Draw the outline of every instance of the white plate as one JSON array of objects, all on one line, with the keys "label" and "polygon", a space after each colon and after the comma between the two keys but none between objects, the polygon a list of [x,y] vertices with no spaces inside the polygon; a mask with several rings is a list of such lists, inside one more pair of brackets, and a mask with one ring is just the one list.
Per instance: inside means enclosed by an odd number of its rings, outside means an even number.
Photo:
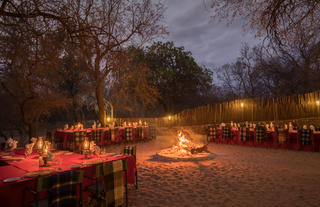
[{"label": "white plate", "polygon": [[2,181],[5,182],[13,182],[18,180],[22,177],[11,177],[13,178],[8,178]]},{"label": "white plate", "polygon": [[118,155],[113,155],[113,157],[119,157],[124,156],[120,154],[116,154]]}]

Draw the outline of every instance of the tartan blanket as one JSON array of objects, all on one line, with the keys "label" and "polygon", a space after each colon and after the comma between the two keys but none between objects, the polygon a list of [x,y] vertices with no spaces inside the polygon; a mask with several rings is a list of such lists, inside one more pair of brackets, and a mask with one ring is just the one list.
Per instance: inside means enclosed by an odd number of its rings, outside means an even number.
[{"label": "tartan blanket", "polygon": [[256,127],[256,141],[259,142],[264,142],[266,139],[266,129],[264,125],[260,125]]},{"label": "tartan blanket", "polygon": [[249,128],[245,127],[241,127],[240,130],[240,139],[241,141],[245,141],[249,139],[249,135],[250,131],[249,133]]},{"label": "tartan blanket", "polygon": [[132,136],[133,128],[131,127],[126,127],[125,130],[125,140],[130,141],[128,140],[132,140]]},{"label": "tartan blanket", "polygon": [[105,193],[106,205],[108,207],[112,206],[114,207],[119,206],[123,206],[124,204],[124,185],[123,170],[124,168],[122,160],[117,160],[119,161],[109,162],[103,165],[104,181],[104,189]]},{"label": "tartan blanket", "polygon": [[128,146],[124,146],[122,153],[126,155],[131,155],[135,157],[136,159],[136,146],[132,146],[126,145]]},{"label": "tartan blanket", "polygon": [[311,139],[312,131],[309,129],[301,129],[300,131],[299,129],[300,141],[301,145],[303,146],[310,145],[311,143]]},{"label": "tartan blanket", "polygon": [[223,126],[222,129],[222,138],[225,139],[230,139],[231,133],[231,128],[228,126]]},{"label": "tartan blanket", "polygon": [[55,174],[50,176],[48,182],[48,198],[49,206],[52,207],[62,207],[77,206],[76,193],[76,185],[80,183],[82,183],[83,175],[83,171],[66,171],[66,172]]},{"label": "tartan blanket", "polygon": [[94,129],[96,130],[92,130],[91,135],[91,141],[93,141],[98,145],[100,145],[102,142],[102,138],[104,131],[103,129]]},{"label": "tartan blanket", "polygon": [[216,139],[217,135],[216,128],[212,126],[209,126],[208,129],[207,140],[210,141],[208,140],[212,140]]},{"label": "tartan blanket", "polygon": [[76,152],[81,152],[82,148],[82,146],[81,146],[85,136],[86,136],[86,132],[84,131],[77,131],[73,133],[73,151]]}]

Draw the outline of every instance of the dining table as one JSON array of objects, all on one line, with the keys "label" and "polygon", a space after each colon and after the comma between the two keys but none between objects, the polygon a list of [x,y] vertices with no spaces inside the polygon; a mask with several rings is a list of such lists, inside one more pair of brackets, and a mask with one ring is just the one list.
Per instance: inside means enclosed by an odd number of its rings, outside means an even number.
[{"label": "dining table", "polygon": [[96,145],[101,146],[113,143],[118,143],[123,141],[126,140],[125,128],[132,128],[132,135],[131,139],[133,140],[140,139],[148,139],[150,134],[149,131],[149,127],[147,126],[142,126],[136,127],[130,126],[124,127],[121,126],[117,127],[112,127],[98,128],[92,129],[94,128],[68,130],[60,129],[56,130],[54,134],[54,142],[58,145],[60,149],[67,150],[72,150],[72,144],[74,140],[74,134],[77,133],[83,133],[83,136],[91,138],[93,132],[97,130],[101,130],[101,136],[98,142],[95,143]]},{"label": "dining table", "polygon": [[[0,196],[1,206],[10,207],[29,206],[27,205],[35,200],[35,196],[28,190],[36,190],[37,178],[40,176],[44,176],[68,171],[77,170],[84,170],[84,177],[82,186],[83,194],[83,198],[86,198],[89,194],[84,190],[89,186],[94,184],[94,179],[87,179],[90,178],[94,178],[96,174],[96,165],[114,161],[127,159],[127,180],[128,184],[134,184],[135,180],[136,164],[135,158],[131,155],[127,155],[111,153],[106,153],[97,155],[93,154],[89,154],[87,159],[85,159],[84,155],[67,151],[55,150],[51,150],[53,157],[52,161],[49,162],[49,166],[43,167],[39,167],[39,156],[37,152],[33,152],[30,156],[25,156],[24,149],[18,149],[11,151],[0,151]],[[48,197],[47,192],[43,192],[39,194],[39,198],[44,199]],[[45,175],[42,173],[46,171]]]}]

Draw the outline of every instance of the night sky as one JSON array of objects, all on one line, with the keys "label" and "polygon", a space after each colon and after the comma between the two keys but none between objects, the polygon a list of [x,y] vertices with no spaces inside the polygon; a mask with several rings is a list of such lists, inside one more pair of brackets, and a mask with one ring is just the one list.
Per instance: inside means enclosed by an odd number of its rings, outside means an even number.
[{"label": "night sky", "polygon": [[184,46],[187,51],[191,51],[197,63],[209,67],[222,65],[234,61],[239,55],[241,46],[245,41],[251,46],[255,45],[260,41],[254,38],[254,32],[252,31],[244,32],[243,27],[242,29],[243,24],[241,20],[239,20],[231,25],[227,26],[226,22],[220,22],[211,18],[212,12],[205,5],[203,0],[163,0],[167,8],[165,15],[165,20],[167,25],[167,29],[169,33],[167,40],[174,42],[176,46]]}]

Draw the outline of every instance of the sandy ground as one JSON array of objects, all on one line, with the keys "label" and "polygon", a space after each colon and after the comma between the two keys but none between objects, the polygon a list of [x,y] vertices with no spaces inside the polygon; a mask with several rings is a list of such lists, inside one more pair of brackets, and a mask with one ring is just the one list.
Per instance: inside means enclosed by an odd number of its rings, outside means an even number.
[{"label": "sandy ground", "polygon": [[[129,188],[129,206],[220,206],[264,206],[268,207],[273,206],[320,206],[320,153],[291,151],[287,150],[269,149],[240,146],[209,144],[209,150],[217,155],[211,161],[199,161],[177,162],[159,161],[153,157],[160,150],[168,147],[175,143],[175,130],[166,130],[166,133],[162,133],[156,140],[150,142],[137,144],[137,161],[139,184],[138,190],[132,187]],[[204,142],[205,136],[192,134],[192,138],[196,141],[200,142]],[[110,151],[119,150],[116,146]]]}]

